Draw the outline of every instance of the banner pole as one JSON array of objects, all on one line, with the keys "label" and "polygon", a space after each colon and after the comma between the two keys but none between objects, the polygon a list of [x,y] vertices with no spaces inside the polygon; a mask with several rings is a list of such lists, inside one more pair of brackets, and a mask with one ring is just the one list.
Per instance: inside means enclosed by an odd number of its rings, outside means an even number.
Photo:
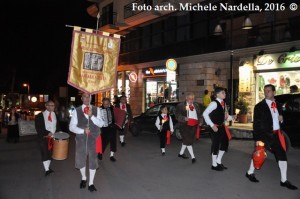
[{"label": "banner pole", "polygon": [[[88,141],[88,136],[89,136],[87,133],[86,138],[87,136],[86,141],[86,155],[88,151],[87,149]],[[89,109],[91,105],[91,94],[89,94]],[[87,127],[89,128],[90,119],[88,114],[88,122]]]},{"label": "banner pole", "polygon": [[[64,26],[71,28],[73,28],[77,26],[67,25],[67,24]],[[102,32],[102,33],[106,31],[101,31],[93,29],[91,30],[98,32]],[[85,30],[86,29],[91,29],[89,28],[80,27],[80,28]],[[122,37],[127,37],[124,35],[120,35]],[[113,36],[113,33],[109,33],[112,34]],[[120,34],[116,34],[118,35]]]}]

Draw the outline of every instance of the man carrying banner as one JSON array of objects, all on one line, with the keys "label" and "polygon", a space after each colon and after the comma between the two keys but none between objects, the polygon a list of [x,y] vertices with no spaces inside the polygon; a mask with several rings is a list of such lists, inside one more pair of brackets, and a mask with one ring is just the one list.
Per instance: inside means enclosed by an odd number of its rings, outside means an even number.
[{"label": "man carrying banner", "polygon": [[121,96],[120,99],[120,103],[116,104],[116,107],[120,108],[120,109],[125,111],[126,113],[126,118],[124,123],[123,128],[119,129],[118,130],[119,133],[121,146],[124,147],[126,143],[125,144],[124,138],[127,133],[129,129],[130,121],[132,121],[132,113],[130,105],[127,102],[126,96]]},{"label": "man carrying banner", "polygon": [[90,105],[90,101],[91,97],[88,93],[83,93],[81,98],[83,105],[76,108],[72,116],[69,127],[71,132],[75,133],[76,135],[75,139],[76,143],[75,162],[75,167],[80,170],[81,175],[82,179],[80,183],[80,187],[81,189],[86,187],[87,178],[86,175],[86,161],[88,156],[89,166],[89,183],[88,190],[92,192],[97,190],[94,185],[94,178],[98,164],[96,149],[96,140],[99,134],[101,127],[105,124],[101,118],[100,109],[94,106]]},{"label": "man carrying banner", "polygon": [[[101,118],[102,118],[104,122],[104,126],[101,128],[102,134],[101,133],[102,139],[102,152],[103,154],[108,144],[110,144],[110,160],[113,162],[117,161],[116,160],[114,156],[114,154],[116,151],[116,145],[117,141],[116,132],[116,127],[115,123],[113,107],[110,102],[110,99],[108,98],[103,98],[102,103],[102,105],[100,109],[101,113]],[[99,152],[98,157],[101,161],[102,157],[102,154],[101,155]]]}]

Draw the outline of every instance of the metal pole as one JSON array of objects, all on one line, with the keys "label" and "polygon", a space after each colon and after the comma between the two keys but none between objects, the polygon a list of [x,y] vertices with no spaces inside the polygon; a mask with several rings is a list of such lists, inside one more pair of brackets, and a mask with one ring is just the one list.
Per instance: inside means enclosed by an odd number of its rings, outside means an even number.
[{"label": "metal pole", "polygon": [[[231,52],[230,53],[230,91],[231,89],[230,96],[230,115],[233,115],[233,52],[232,48],[233,48],[232,44],[233,34],[233,16],[231,13],[230,28],[230,48]],[[232,121],[230,121],[229,124],[229,126],[232,126]]]},{"label": "metal pole", "polygon": [[27,84],[28,94],[28,100],[30,100],[30,86],[31,85]]},{"label": "metal pole", "polygon": [[[230,91],[231,89],[230,96],[230,115],[233,115],[233,52],[231,49],[230,60],[230,81],[231,79],[230,84]],[[230,121],[229,126],[232,126],[232,121]]]}]

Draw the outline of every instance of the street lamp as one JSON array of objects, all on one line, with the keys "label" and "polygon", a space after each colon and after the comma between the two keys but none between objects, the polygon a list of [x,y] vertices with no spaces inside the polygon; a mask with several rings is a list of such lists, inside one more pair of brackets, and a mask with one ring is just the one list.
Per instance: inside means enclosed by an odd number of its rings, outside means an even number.
[{"label": "street lamp", "polygon": [[25,84],[24,82],[23,87],[27,87],[28,95],[28,100],[30,100],[30,95],[29,97],[30,91],[30,85],[26,83]]}]

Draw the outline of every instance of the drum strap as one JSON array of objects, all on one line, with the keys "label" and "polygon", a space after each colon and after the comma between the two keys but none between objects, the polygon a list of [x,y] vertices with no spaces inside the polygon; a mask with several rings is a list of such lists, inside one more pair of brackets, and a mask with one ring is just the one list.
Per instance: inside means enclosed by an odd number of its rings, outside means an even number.
[{"label": "drum strap", "polygon": [[48,139],[48,150],[50,151],[53,147],[53,138],[51,137],[46,138]]}]

